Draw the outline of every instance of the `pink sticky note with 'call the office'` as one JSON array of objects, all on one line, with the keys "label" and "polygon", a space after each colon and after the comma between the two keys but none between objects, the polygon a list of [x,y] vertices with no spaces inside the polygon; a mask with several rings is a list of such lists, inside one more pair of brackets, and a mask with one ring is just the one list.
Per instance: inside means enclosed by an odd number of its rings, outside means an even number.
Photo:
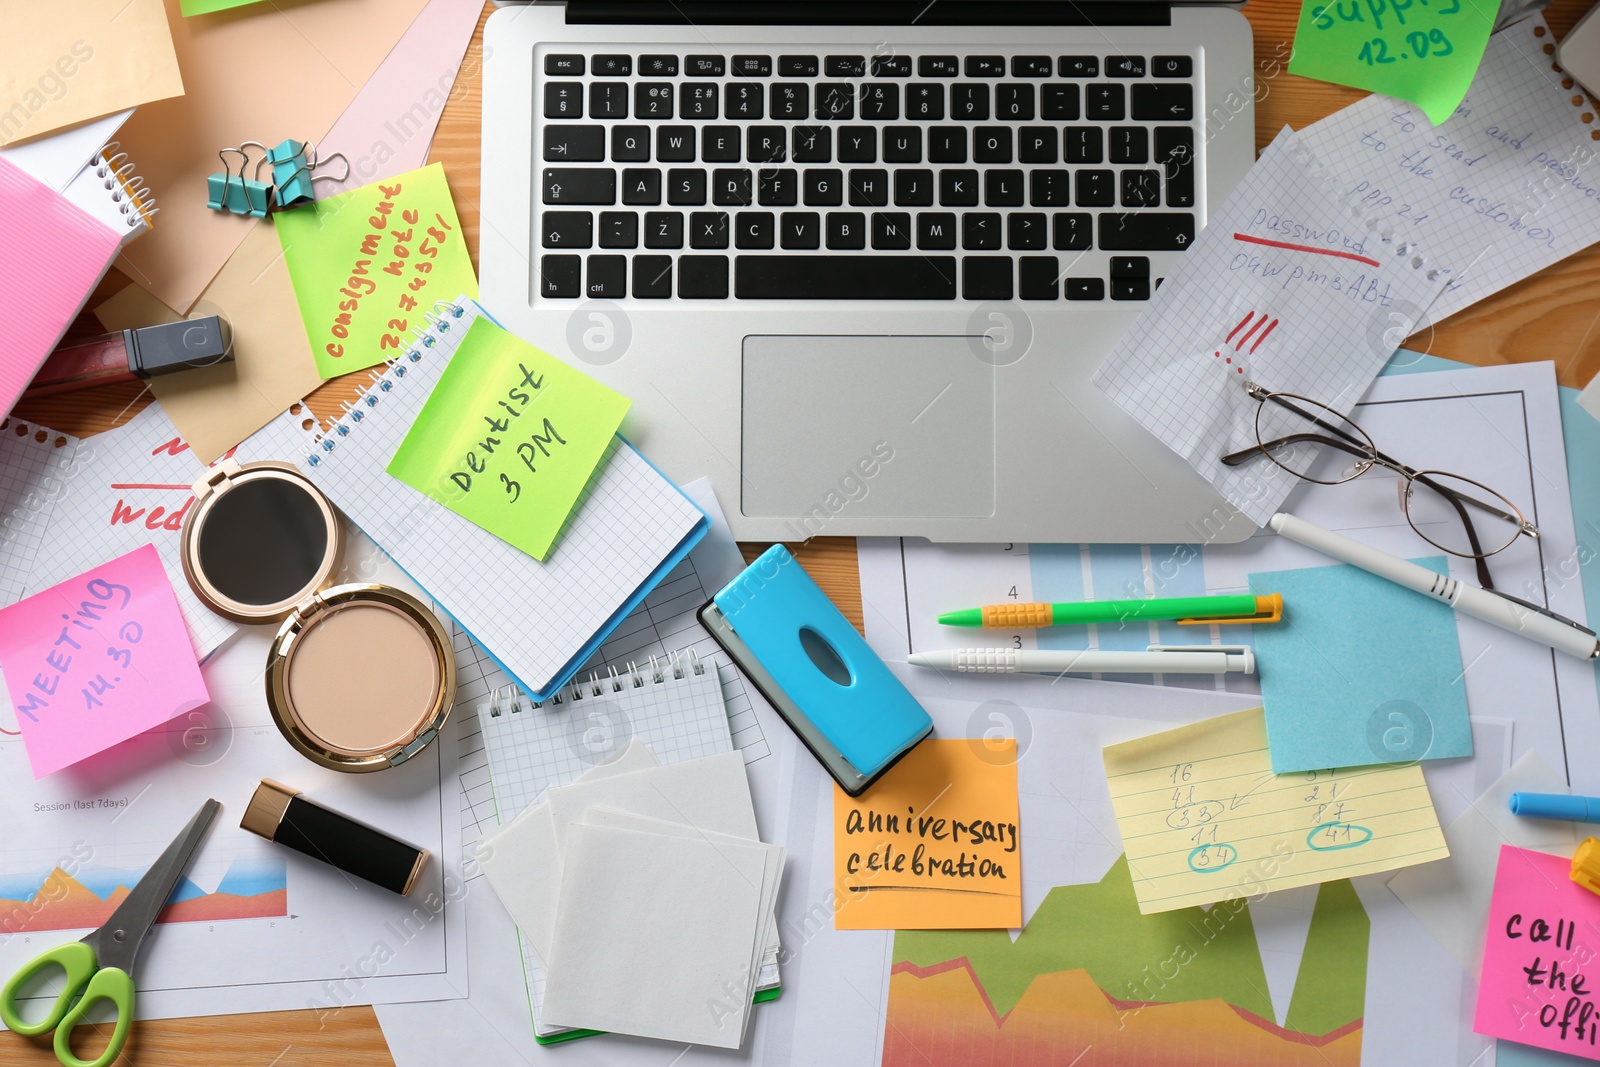
[{"label": "pink sticky note with 'call the office'", "polygon": [[0,663],[35,778],[76,763],[206,703],[210,700],[173,589],[154,545],[146,545],[0,611]]},{"label": "pink sticky note with 'call the office'", "polygon": [[1474,1026],[1476,1033],[1592,1059],[1600,1059],[1600,897],[1570,880],[1571,862],[1565,858],[1502,844],[1494,884]]}]

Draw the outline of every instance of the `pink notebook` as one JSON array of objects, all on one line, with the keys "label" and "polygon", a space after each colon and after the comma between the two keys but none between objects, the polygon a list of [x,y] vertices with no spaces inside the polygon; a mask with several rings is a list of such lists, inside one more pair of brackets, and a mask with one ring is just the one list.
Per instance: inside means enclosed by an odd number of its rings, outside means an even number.
[{"label": "pink notebook", "polygon": [[0,158],[0,307],[27,311],[8,316],[5,345],[0,348],[0,414],[8,412],[105,274],[123,241],[124,234],[10,162]]}]

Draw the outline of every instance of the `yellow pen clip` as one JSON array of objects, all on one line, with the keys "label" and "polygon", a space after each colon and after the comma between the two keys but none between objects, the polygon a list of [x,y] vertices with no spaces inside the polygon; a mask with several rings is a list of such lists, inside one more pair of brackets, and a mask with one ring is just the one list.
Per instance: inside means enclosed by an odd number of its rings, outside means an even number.
[{"label": "yellow pen clip", "polygon": [[1282,619],[1283,603],[1281,593],[1255,597],[1255,613],[1250,615],[1213,616],[1189,618],[1177,620],[1178,625],[1189,625],[1278,623]]}]

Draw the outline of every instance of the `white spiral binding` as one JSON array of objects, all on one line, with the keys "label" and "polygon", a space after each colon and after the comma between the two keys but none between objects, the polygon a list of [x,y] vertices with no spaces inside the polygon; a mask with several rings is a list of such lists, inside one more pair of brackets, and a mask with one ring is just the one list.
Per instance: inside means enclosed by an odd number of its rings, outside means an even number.
[{"label": "white spiral binding", "polygon": [[96,158],[95,172],[123,215],[127,216],[127,226],[134,227],[142,221],[146,222],[161,209],[155,203],[154,195],[141,176],[134,172],[134,164],[126,152],[118,151],[120,144],[117,140],[106,143]]},{"label": "white spiral binding", "polygon": [[605,676],[594,670],[587,679],[571,682],[546,701],[533,701],[515,685],[504,685],[492,691],[488,704],[491,718],[539,709],[546,704],[559,706],[646,686],[706,673],[708,666],[693,649],[685,649],[668,655],[664,661],[656,655],[651,655],[647,664],[642,666],[631,660],[620,674],[615,666],[608,667]]},{"label": "white spiral binding", "polygon": [[307,462],[312,467],[319,466],[321,455],[335,452],[339,439],[348,436],[354,427],[364,420],[366,411],[378,407],[383,395],[392,389],[395,381],[405,377],[407,365],[421,362],[423,350],[433,347],[437,342],[437,335],[447,333],[465,313],[465,309],[451,301],[441,300],[435,302],[433,309],[424,313],[425,320],[410,331],[415,340],[406,350],[381,364],[368,381],[360,387],[354,401],[341,402],[342,417],[325,432],[314,433],[305,451]]},{"label": "white spiral binding", "polygon": [[1308,177],[1322,185],[1334,201],[1347,211],[1350,216],[1360,224],[1361,231],[1375,236],[1382,245],[1389,246],[1388,252],[1395,258],[1410,261],[1402,264],[1416,271],[1426,271],[1425,277],[1430,281],[1437,281],[1441,276],[1440,269],[1421,253],[1421,247],[1417,242],[1395,239],[1396,230],[1392,218],[1376,210],[1364,210],[1359,203],[1356,189],[1343,187],[1321,162],[1313,149],[1298,136],[1288,139],[1287,146],[1297,162],[1306,170]]}]

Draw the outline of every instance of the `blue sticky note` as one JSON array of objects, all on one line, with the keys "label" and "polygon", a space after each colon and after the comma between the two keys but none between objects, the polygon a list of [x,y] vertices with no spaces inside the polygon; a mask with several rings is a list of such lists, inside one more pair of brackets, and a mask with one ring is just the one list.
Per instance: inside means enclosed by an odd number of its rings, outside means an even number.
[{"label": "blue sticky note", "polygon": [[[1255,628],[1255,644],[1273,772],[1282,773],[1472,755],[1473,751],[1455,617],[1452,609],[1355,567],[1336,565],[1249,575],[1252,594],[1281,593],[1285,601],[1284,621]],[[1444,556],[1413,561],[1441,574],[1447,570]]]},{"label": "blue sticky note", "polygon": [[1498,1040],[1496,1050],[1496,1067],[1572,1067],[1592,1063],[1591,1059],[1519,1044],[1504,1040]]}]

